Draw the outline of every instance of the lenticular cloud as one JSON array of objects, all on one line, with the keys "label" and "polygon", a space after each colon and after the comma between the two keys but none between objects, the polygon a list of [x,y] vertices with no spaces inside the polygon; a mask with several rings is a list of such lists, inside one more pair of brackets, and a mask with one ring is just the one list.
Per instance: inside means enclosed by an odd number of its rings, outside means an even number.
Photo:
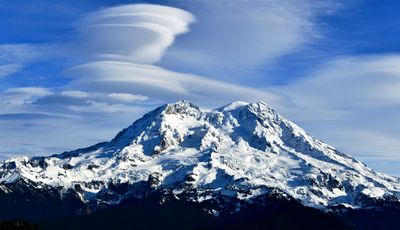
[{"label": "lenticular cloud", "polygon": [[141,4],[132,4],[109,8],[91,13],[80,21],[78,26],[82,40],[79,46],[86,50],[89,57],[87,61],[63,71],[63,75],[73,79],[66,88],[70,90],[75,90],[96,93],[141,95],[150,100],[166,100],[170,101],[184,98],[196,101],[210,98],[224,102],[231,101],[232,97],[252,100],[256,98],[261,99],[278,100],[275,94],[236,85],[216,80],[190,74],[173,72],[157,66],[157,62],[161,59],[167,47],[173,43],[176,36],[189,31],[189,26],[195,19],[193,15],[181,9],[157,5]]},{"label": "lenticular cloud", "polygon": [[166,48],[172,44],[176,35],[189,31],[188,25],[195,20],[193,15],[183,10],[175,8],[157,5],[139,4],[133,4],[109,8],[92,13],[79,22],[78,28],[85,50],[92,58],[124,61],[143,64],[152,64],[160,60]]}]

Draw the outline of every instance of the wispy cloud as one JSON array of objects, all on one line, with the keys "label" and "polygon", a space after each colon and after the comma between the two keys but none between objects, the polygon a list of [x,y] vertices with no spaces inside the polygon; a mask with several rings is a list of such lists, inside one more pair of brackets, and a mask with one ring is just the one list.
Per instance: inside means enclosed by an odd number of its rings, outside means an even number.
[{"label": "wispy cloud", "polygon": [[384,55],[339,57],[335,58],[324,66],[314,70],[310,75],[300,80],[293,82],[288,86],[283,88],[282,91],[291,92],[292,99],[297,101],[298,104],[315,108],[344,108],[349,109],[363,107],[368,107],[381,106],[400,103],[400,92],[398,89],[400,86],[400,70],[398,67],[400,64],[400,55],[395,54],[391,55],[386,54]]},{"label": "wispy cloud", "polygon": [[8,76],[18,72],[21,70],[22,70],[23,66],[19,64],[8,64],[6,65],[0,65],[0,79]]},{"label": "wispy cloud", "polygon": [[0,152],[4,152],[22,154],[47,154],[60,152],[65,150],[77,148],[111,138],[121,128],[128,125],[137,117],[143,114],[147,109],[145,104],[140,103],[147,99],[141,95],[93,93],[76,91],[60,91],[43,88],[30,88],[13,88],[0,93],[0,126],[2,127],[0,133]]},{"label": "wispy cloud", "polygon": [[400,116],[400,69],[400,55],[391,54],[373,55],[338,57],[315,70],[306,77],[282,87],[278,87],[274,89],[287,99],[286,103],[292,106],[285,111],[290,117],[302,124],[319,137],[348,152],[361,157],[376,155],[385,156],[391,159],[399,159],[400,145],[400,135],[398,131],[400,127],[398,120]]},{"label": "wispy cloud", "polygon": [[35,62],[39,61],[43,58],[47,58],[48,54],[50,50],[46,45],[30,44],[0,44],[0,63],[18,63],[22,64],[31,62]]},{"label": "wispy cloud", "polygon": [[103,61],[99,62],[92,62],[71,68],[65,72],[65,75],[75,77],[68,87],[87,91],[115,93],[127,93],[144,95],[156,100],[173,101],[184,98],[198,102],[207,103],[209,100],[214,105],[222,103],[226,103],[234,99],[257,100],[263,99],[272,102],[278,101],[280,97],[268,92],[215,80],[190,74],[173,72],[159,67],[148,65],[142,65],[124,62],[112,61]]},{"label": "wispy cloud", "polygon": [[321,34],[317,24],[317,16],[329,14],[328,9],[333,12],[338,6],[330,1],[321,2],[309,0],[304,1],[292,0],[283,0],[249,1],[241,0],[235,1],[223,0],[219,1],[203,0],[182,1],[176,0],[178,5],[194,13],[198,19],[198,23],[193,25],[193,31],[179,39],[171,48],[161,63],[163,66],[178,69],[194,71],[198,73],[233,82],[242,82],[258,74],[259,69],[267,64],[271,64],[284,56],[297,51],[318,40]]}]

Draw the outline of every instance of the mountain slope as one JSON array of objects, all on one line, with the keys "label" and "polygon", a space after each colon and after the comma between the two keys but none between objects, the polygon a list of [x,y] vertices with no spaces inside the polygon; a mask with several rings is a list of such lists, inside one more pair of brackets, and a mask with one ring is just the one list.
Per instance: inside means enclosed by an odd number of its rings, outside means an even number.
[{"label": "mountain slope", "polygon": [[217,217],[222,210],[239,211],[243,205],[258,202],[257,198],[270,194],[276,194],[287,199],[294,199],[306,206],[327,210],[339,206],[354,208],[369,208],[382,201],[398,201],[400,186],[399,179],[375,172],[353,158],[314,138],[299,127],[281,116],[263,102],[251,103],[236,102],[215,110],[202,109],[185,100],[175,103],[162,106],[147,114],[119,133],[113,140],[95,145],[91,147],[48,157],[23,157],[6,160],[0,164],[0,191],[10,194],[17,183],[29,184],[33,189],[53,188],[60,192],[60,196],[73,193],[83,205],[99,206],[117,204],[130,197],[144,197],[150,190],[167,191],[180,199],[199,203],[224,198],[235,200],[234,204],[228,205],[218,201],[208,211]]}]

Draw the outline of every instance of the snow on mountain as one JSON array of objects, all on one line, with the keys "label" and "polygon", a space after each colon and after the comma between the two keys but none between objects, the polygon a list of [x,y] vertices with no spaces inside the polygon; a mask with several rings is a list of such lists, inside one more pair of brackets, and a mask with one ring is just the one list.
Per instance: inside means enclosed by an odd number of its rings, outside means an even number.
[{"label": "snow on mountain", "polygon": [[191,198],[195,203],[211,199],[217,196],[227,196],[250,202],[256,197],[273,191],[298,200],[305,205],[323,209],[338,205],[355,208],[368,206],[366,199],[379,200],[398,199],[400,190],[400,179],[372,171],[364,164],[307,134],[304,130],[281,116],[263,102],[251,103],[235,102],[215,110],[203,110],[187,101],[182,101],[162,106],[147,114],[119,133],[113,140],[95,145],[91,147],[48,157],[21,157],[7,160],[0,163],[0,189],[6,189],[7,185],[15,183],[20,180],[31,182],[38,187],[44,185],[59,188],[61,194],[71,188],[75,189],[84,203],[102,198],[102,202],[117,203],[129,195],[140,195],[134,186],[127,194],[106,199],[104,195],[110,186],[123,184],[134,185],[143,182],[150,182],[153,189],[169,188],[176,196],[190,190],[196,194]]}]

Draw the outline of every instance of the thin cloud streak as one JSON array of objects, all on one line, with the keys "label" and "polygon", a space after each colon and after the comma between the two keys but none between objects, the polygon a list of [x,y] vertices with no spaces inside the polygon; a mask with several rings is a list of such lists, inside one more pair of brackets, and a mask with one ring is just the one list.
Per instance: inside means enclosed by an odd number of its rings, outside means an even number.
[{"label": "thin cloud streak", "polygon": [[23,66],[19,64],[8,64],[6,65],[0,65],[0,79],[4,78],[8,76],[16,73],[22,70]]},{"label": "thin cloud streak", "polygon": [[318,137],[335,146],[355,156],[378,155],[382,158],[400,160],[400,135],[398,131],[400,127],[398,120],[400,116],[400,72],[398,66],[400,66],[400,54],[387,54],[385,55],[376,55],[337,57],[320,68],[313,71],[310,75],[288,85],[274,88],[273,91],[280,93],[292,107],[285,111],[289,117],[301,124]]}]

